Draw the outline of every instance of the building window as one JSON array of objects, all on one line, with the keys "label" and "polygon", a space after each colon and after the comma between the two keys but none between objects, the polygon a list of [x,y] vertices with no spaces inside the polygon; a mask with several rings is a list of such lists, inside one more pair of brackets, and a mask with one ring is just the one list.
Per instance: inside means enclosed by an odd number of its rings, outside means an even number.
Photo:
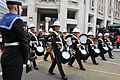
[{"label": "building window", "polygon": [[104,0],[98,0],[98,12],[104,12]]},{"label": "building window", "polygon": [[23,7],[23,11],[21,16],[27,16],[27,7]]},{"label": "building window", "polygon": [[94,7],[95,1],[96,0],[90,0],[90,7]]},{"label": "building window", "polygon": [[111,14],[112,6],[112,0],[108,0],[108,14]]},{"label": "building window", "polygon": [[75,18],[77,11],[69,10],[67,12],[67,18],[70,19],[75,19]]}]

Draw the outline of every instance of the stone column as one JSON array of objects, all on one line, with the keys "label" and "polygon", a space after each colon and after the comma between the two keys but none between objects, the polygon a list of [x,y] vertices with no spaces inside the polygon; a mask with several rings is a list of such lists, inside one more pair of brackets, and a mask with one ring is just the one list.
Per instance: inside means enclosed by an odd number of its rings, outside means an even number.
[{"label": "stone column", "polygon": [[61,30],[66,29],[68,28],[66,28],[67,18],[67,4],[68,0],[61,0],[60,5],[59,11],[57,12],[59,12],[58,15],[58,20],[60,21],[61,25]]},{"label": "stone column", "polygon": [[103,26],[106,27],[107,23],[107,18],[108,14],[107,16],[108,8],[108,0],[104,0],[104,19]]},{"label": "stone column", "polygon": [[31,1],[28,0],[28,26],[31,24],[35,24],[36,26],[37,20],[37,15],[36,17],[37,13],[36,15],[37,12],[35,8],[35,0],[31,0]]}]

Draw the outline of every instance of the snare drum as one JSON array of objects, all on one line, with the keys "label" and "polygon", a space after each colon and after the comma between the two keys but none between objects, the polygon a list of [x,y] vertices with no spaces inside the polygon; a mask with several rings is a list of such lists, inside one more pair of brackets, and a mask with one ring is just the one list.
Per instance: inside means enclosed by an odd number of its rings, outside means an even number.
[{"label": "snare drum", "polygon": [[43,47],[41,46],[37,46],[35,50],[35,52],[37,56],[41,56],[44,55],[44,51],[45,51]]},{"label": "snare drum", "polygon": [[108,47],[103,47],[104,50],[107,51],[109,50]]},{"label": "snare drum", "polygon": [[62,51],[62,62],[63,64],[67,63],[70,59],[71,58],[71,54],[67,51]]}]

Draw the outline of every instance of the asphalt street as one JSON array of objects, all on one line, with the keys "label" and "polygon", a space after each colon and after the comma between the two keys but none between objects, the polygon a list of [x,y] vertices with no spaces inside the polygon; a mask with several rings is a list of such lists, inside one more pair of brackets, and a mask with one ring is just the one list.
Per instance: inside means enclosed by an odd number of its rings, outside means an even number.
[{"label": "asphalt street", "polygon": [[[86,71],[84,71],[80,70],[78,64],[77,65],[76,60],[73,66],[75,67],[69,67],[67,64],[63,65],[63,68],[68,78],[68,80],[120,80],[120,50],[116,49],[118,50],[114,50],[113,52],[113,56],[114,54],[115,59],[112,59],[108,58],[108,54],[105,55],[107,60],[109,61],[104,61],[100,59],[102,58],[98,57],[97,60],[98,63],[99,61],[99,65],[93,65],[90,58],[88,59],[86,63],[83,62],[84,65],[86,69]],[[35,70],[33,69],[30,73],[26,74],[28,73],[25,73],[25,67],[24,70],[22,80],[63,80],[60,77],[57,67],[57,65],[54,71],[54,73],[57,75],[52,75],[48,74],[48,70],[51,63],[51,61],[49,57],[48,61],[44,61],[43,59],[43,55],[42,57],[38,57],[37,61],[38,67],[39,65],[39,70]],[[1,71],[1,66],[0,69],[0,80],[2,80]]]}]

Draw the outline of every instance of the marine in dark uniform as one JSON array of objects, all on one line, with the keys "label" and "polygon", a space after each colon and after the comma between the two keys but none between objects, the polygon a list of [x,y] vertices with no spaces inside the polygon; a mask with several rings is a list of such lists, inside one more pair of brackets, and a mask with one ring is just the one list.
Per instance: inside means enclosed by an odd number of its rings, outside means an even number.
[{"label": "marine in dark uniform", "polygon": [[103,47],[105,47],[105,45],[103,39],[102,40],[103,36],[102,33],[99,33],[98,36],[98,47],[100,50],[100,58],[101,56],[102,60],[107,61],[105,58],[104,54],[107,52]]},{"label": "marine in dark uniform", "polygon": [[95,46],[93,41],[94,37],[92,32],[90,32],[86,35],[88,35],[87,46],[88,44],[88,51],[93,63],[93,64],[98,65],[100,63],[97,63],[96,58],[98,55],[95,54],[94,50]]},{"label": "marine in dark uniform", "polygon": [[35,32],[35,25],[34,24],[30,24],[29,29],[28,27],[28,31],[30,42],[31,46],[30,44],[30,60],[33,64],[33,68],[36,70],[38,70],[39,69],[36,62],[37,57],[35,53],[35,45],[37,45],[37,40],[38,42]]},{"label": "marine in dark uniform", "polygon": [[24,24],[23,20],[21,20],[19,15],[21,14],[22,10],[22,6],[21,2],[9,0],[7,0],[7,6],[10,12],[10,13],[5,14],[5,15],[2,19],[0,23],[0,31],[2,35],[3,42],[5,47],[3,53],[1,57],[1,63],[2,69],[3,75],[2,73],[3,80],[21,80],[21,78],[23,70],[23,64],[27,64],[29,51],[29,40],[27,36],[27,33],[24,31],[23,26],[24,28]]},{"label": "marine in dark uniform", "polygon": [[[62,52],[60,51],[61,47],[58,45],[62,43],[61,42],[60,37],[63,38],[61,37],[59,33],[60,26],[61,26],[59,21],[55,21],[53,25],[53,29],[54,31],[51,37],[53,38],[51,38],[52,44],[53,52],[55,56],[55,58],[51,65],[49,69],[49,73],[52,75],[55,75],[55,73],[53,73],[53,71],[57,63],[58,69],[63,80],[67,80],[68,79],[65,74],[62,67],[62,62],[61,58]],[[63,40],[62,38],[62,40],[62,41],[64,44]]]},{"label": "marine in dark uniform", "polygon": [[81,53],[78,46],[76,45],[79,44],[78,39],[77,35],[78,37],[79,35],[79,30],[76,28],[74,28],[73,32],[72,30],[73,36],[71,40],[72,41],[72,45],[70,47],[74,49],[75,51],[74,56],[72,56],[72,57],[68,64],[69,66],[73,67],[72,64],[74,63],[75,59],[76,59],[79,65],[80,69],[84,71],[85,69],[83,66],[82,62],[80,61],[82,60],[80,55]]},{"label": "marine in dark uniform", "polygon": [[[110,35],[109,33],[106,33],[104,35],[105,37],[104,41],[107,46],[109,50],[108,50],[109,58],[114,59],[113,54],[112,54],[112,50],[113,50],[112,44],[109,38]],[[110,47],[111,46],[111,47]],[[111,47],[112,47],[112,48]]]},{"label": "marine in dark uniform", "polygon": [[48,56],[50,55],[52,62],[54,59],[52,46],[52,45],[51,41],[52,43],[51,38],[53,30],[51,27],[49,30],[49,35],[45,37],[44,44],[45,42],[46,48],[45,46],[46,52],[43,59],[45,60],[43,61],[47,61]]}]

